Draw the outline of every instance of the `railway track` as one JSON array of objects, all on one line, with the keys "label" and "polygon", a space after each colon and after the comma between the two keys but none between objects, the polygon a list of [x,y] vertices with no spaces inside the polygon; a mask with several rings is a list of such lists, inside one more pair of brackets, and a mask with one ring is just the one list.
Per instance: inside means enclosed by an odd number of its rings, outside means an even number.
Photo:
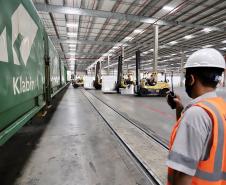
[{"label": "railway track", "polygon": [[[81,89],[81,91],[91,104],[98,113],[103,119],[112,132],[114,134],[130,157],[134,162],[141,172],[146,176],[149,181],[151,185],[163,185],[166,180],[166,169],[165,162],[168,151],[167,145],[160,139],[156,136],[147,131],[135,122],[112,107],[98,97],[87,91]],[[137,136],[138,137],[133,139],[129,141],[127,135],[131,136],[130,138]],[[146,152],[142,152],[142,147],[139,147],[139,145],[142,145]],[[146,151],[150,149],[150,153]],[[112,121],[116,119],[118,121]],[[149,159],[153,157],[153,160]],[[121,123],[125,123],[124,125]]]},{"label": "railway track", "polygon": [[128,121],[136,127],[142,131],[147,135],[157,142],[164,148],[168,150],[169,150],[167,141],[162,138],[156,134],[155,133],[154,131],[149,129],[150,128],[145,128],[142,124],[134,120],[133,120],[119,111],[117,110],[116,109],[105,102],[100,98],[92,93],[88,92],[91,94],[100,101],[113,110],[118,114]]}]

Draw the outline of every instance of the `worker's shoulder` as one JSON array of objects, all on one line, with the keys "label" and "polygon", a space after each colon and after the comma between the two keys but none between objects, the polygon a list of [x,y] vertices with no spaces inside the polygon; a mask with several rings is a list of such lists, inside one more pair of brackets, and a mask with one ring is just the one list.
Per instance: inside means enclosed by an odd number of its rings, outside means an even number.
[{"label": "worker's shoulder", "polygon": [[201,132],[206,131],[206,132],[211,130],[212,128],[212,122],[210,117],[206,111],[202,108],[198,106],[191,106],[191,107],[187,109],[184,113],[183,117],[181,121],[182,122],[188,126],[190,126],[197,130],[197,131]]},{"label": "worker's shoulder", "polygon": [[197,115],[206,115],[207,114],[208,115],[206,111],[201,107],[199,106],[193,105],[188,108],[187,109],[184,113],[184,114]]}]

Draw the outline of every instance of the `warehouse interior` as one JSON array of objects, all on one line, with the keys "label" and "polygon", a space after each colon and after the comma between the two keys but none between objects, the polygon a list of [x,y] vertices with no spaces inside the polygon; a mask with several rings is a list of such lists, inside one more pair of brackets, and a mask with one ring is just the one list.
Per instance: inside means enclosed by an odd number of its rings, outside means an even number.
[{"label": "warehouse interior", "polygon": [[[184,105],[188,105],[191,100],[185,90],[185,71],[184,66],[190,56],[196,51],[206,48],[215,48],[226,59],[226,0],[220,0],[55,0],[16,0],[17,4],[22,5],[31,17],[35,17],[37,12],[36,24],[47,33],[40,36],[48,38],[48,46],[52,47],[53,52],[46,49],[37,49],[46,65],[42,73],[46,75],[37,83],[43,83],[43,94],[38,94],[34,101],[41,106],[27,118],[23,112],[19,118],[18,108],[7,113],[11,108],[7,104],[5,98],[9,89],[7,85],[0,86],[0,102],[3,106],[0,112],[0,185],[7,185],[138,185],[162,185],[167,183],[167,169],[166,162],[169,149],[170,136],[173,126],[177,120],[175,110],[168,105],[166,97],[168,92],[172,91],[179,95]],[[216,90],[217,95],[226,100],[226,68],[223,73]],[[1,35],[4,31],[4,13],[0,14],[0,49],[5,50],[4,39]],[[15,100],[21,96],[26,103],[30,96],[14,85],[14,96]],[[55,76],[51,65],[56,59],[60,63],[59,76]],[[10,120],[6,129],[4,122],[11,113],[17,115],[18,120]],[[0,66],[8,64],[2,60],[6,55],[0,53]],[[156,81],[154,85],[149,84],[148,79],[154,77]],[[1,75],[8,75],[7,69],[3,66]],[[16,122],[20,119],[26,120],[18,126]],[[9,0],[6,9],[13,4],[13,0]],[[11,77],[6,77],[2,81],[10,81]],[[4,6],[4,0],[0,0],[0,6]],[[8,48],[15,47],[12,43]],[[13,68],[12,73],[18,73]],[[35,72],[25,72],[30,75]]]}]

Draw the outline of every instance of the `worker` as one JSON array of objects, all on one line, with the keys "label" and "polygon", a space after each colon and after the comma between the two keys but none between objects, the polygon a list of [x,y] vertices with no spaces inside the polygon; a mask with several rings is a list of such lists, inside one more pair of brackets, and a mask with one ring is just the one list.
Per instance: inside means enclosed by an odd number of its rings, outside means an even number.
[{"label": "worker", "polygon": [[133,83],[132,76],[133,75],[129,74],[128,73],[127,78],[125,81],[125,84],[128,85],[134,84]]},{"label": "worker", "polygon": [[152,86],[156,85],[156,80],[154,72],[153,74],[151,74],[150,78],[147,79],[147,81],[148,85]]},{"label": "worker", "polygon": [[[221,185],[226,184],[226,102],[221,98],[216,95],[216,86],[221,81],[222,73],[225,68],[225,61],[222,55],[216,50],[212,48],[207,48],[196,51],[189,57],[184,67],[186,71],[185,78],[185,85],[186,93],[193,99],[184,109],[181,99],[178,95],[175,95],[174,102],[176,103],[177,121],[172,131],[169,146],[169,153],[167,161],[168,171],[168,185]],[[168,104],[172,105],[168,95]]]}]

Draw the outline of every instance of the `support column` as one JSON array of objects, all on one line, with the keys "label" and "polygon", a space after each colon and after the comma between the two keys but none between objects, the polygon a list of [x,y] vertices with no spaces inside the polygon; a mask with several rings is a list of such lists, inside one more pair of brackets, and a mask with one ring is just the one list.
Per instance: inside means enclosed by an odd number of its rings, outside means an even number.
[{"label": "support column", "polygon": [[102,72],[101,74],[102,71],[102,62],[104,61],[100,61],[100,71],[99,72],[101,76]]},{"label": "support column", "polygon": [[108,54],[107,63],[108,67],[107,68],[107,74],[110,75],[109,62],[110,64],[110,56]]},{"label": "support column", "polygon": [[159,29],[158,25],[154,25],[154,51],[153,66],[153,72],[157,72],[158,58],[158,27]]},{"label": "support column", "polygon": [[183,85],[183,83],[184,75],[183,70],[185,58],[185,54],[183,48],[181,51],[181,62],[180,75],[180,87],[184,86]]},{"label": "support column", "polygon": [[128,65],[129,65],[127,61],[127,75],[129,73],[129,69]]},{"label": "support column", "polygon": [[122,59],[122,63],[124,63],[124,46],[121,46],[121,51]]}]

